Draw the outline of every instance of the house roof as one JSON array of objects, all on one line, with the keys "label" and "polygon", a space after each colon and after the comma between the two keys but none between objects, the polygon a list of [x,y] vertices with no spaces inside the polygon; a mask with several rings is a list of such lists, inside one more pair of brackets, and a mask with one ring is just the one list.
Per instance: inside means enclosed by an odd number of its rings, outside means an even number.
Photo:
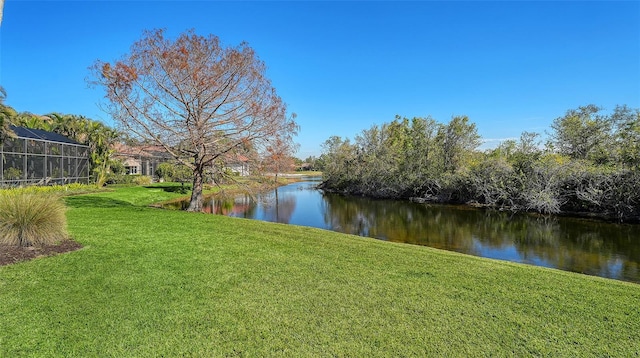
[{"label": "house roof", "polygon": [[131,146],[121,143],[114,143],[113,148],[117,155],[124,156],[156,157],[167,158],[172,156],[162,147],[160,146],[145,145],[141,146]]},{"label": "house roof", "polygon": [[[156,145],[145,145],[131,146],[121,143],[116,143],[112,146],[117,156],[125,156],[167,158],[172,158],[171,154],[166,151],[164,147]],[[244,163],[249,161],[249,158],[240,154],[235,154],[227,153],[222,156],[223,160],[228,163]]]},{"label": "house roof", "polygon": [[135,147],[129,146],[125,144],[119,143],[114,143],[113,148],[117,154],[136,156],[140,156],[149,157],[151,156],[151,154],[146,152],[140,147]]},{"label": "house roof", "polygon": [[[157,158],[173,158],[173,156],[166,151],[163,146],[155,145],[146,145],[130,146],[123,143],[114,143],[113,149],[118,157],[134,157]],[[240,164],[248,162],[249,158],[241,154],[227,153],[222,155],[221,159],[228,164]]]},{"label": "house roof", "polygon": [[62,135],[56,133],[50,132],[44,130],[27,128],[26,127],[10,126],[11,130],[20,138],[35,139],[70,144],[83,145],[79,143]]}]

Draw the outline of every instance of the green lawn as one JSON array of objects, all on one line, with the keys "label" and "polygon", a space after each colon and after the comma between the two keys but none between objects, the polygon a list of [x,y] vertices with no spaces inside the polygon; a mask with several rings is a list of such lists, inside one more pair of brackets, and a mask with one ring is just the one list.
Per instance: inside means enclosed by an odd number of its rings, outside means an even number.
[{"label": "green lawn", "polygon": [[35,356],[91,357],[204,356],[358,356],[478,356],[627,357],[640,355],[640,285],[547,269],[468,256],[429,248],[384,242],[314,229],[202,214],[147,208],[146,204],[179,196],[159,188],[136,187],[67,198],[69,230],[74,238],[86,246],[82,250],[0,268],[0,357]]}]

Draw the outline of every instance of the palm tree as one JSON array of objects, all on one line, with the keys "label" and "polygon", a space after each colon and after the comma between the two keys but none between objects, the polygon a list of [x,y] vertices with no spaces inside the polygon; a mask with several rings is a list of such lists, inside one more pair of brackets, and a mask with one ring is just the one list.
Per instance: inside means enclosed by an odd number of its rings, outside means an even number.
[{"label": "palm tree", "polygon": [[92,120],[81,115],[68,115],[57,113],[52,113],[47,115],[51,120],[52,131],[65,136],[81,143],[86,143],[89,131],[89,124]]},{"label": "palm tree", "polygon": [[11,121],[16,115],[16,111],[12,108],[4,104],[4,101],[6,97],[6,92],[2,86],[0,86],[0,144],[3,138],[8,137],[14,137],[15,135],[10,127]]},{"label": "palm tree", "polygon": [[33,129],[37,129],[49,131],[52,131],[52,129],[49,118],[45,116],[41,116],[28,112],[21,112],[15,116],[12,122],[15,125],[21,126]]},{"label": "palm tree", "polygon": [[113,153],[114,154],[113,145],[120,134],[115,130],[106,126],[100,122],[85,119],[86,123],[86,144],[89,145],[91,165],[96,176],[96,184],[99,188],[106,182],[109,171]]},{"label": "palm tree", "polygon": [[99,121],[95,121],[81,115],[68,115],[57,113],[50,113],[46,117],[50,119],[51,131],[55,132],[78,142],[89,146],[90,162],[92,168],[95,175],[96,185],[102,186],[106,180],[109,172],[113,151],[112,147],[119,135],[117,131],[106,126]]}]

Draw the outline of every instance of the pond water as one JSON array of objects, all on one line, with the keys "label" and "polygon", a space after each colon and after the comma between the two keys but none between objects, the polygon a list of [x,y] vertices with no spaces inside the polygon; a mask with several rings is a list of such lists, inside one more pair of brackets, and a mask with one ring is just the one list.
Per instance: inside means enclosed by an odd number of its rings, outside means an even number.
[{"label": "pond water", "polygon": [[[214,197],[207,198],[205,212],[245,218],[314,227],[390,241],[422,245],[489,258],[512,261],[640,283],[640,225],[627,225],[560,217],[548,218],[458,206],[421,204],[396,200],[379,200],[325,193],[315,188],[320,179],[311,179],[287,185],[253,199],[248,194],[226,199]],[[179,202],[165,206],[169,208],[186,208],[186,204]]]}]

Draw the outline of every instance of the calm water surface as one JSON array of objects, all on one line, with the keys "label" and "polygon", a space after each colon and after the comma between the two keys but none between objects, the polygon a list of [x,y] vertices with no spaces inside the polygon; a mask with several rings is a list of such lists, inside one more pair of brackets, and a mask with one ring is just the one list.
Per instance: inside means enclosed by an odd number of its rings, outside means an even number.
[{"label": "calm water surface", "polygon": [[[247,195],[228,199],[207,198],[205,212],[223,215],[314,227],[391,241],[422,245],[484,257],[518,262],[640,283],[640,225],[623,225],[569,218],[543,218],[457,206],[419,204],[406,201],[378,200],[324,193],[314,188],[319,182],[319,178],[281,187],[254,200]],[[179,208],[184,204],[178,203],[172,206]]]}]

